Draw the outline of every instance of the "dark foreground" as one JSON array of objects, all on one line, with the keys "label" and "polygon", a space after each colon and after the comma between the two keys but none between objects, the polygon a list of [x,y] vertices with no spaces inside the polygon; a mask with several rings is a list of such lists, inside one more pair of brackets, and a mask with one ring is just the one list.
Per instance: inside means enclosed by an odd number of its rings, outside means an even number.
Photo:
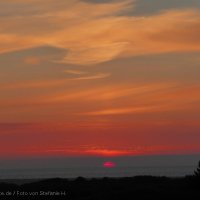
[{"label": "dark foreground", "polygon": [[8,183],[0,183],[0,199],[48,199],[91,200],[111,200],[146,199],[169,199],[173,198],[180,199],[200,199],[200,177],[189,176],[184,178],[171,178],[161,177],[141,176],[136,177],[128,178],[112,178],[92,179],[88,180],[80,177],[74,180],[62,179],[58,178],[38,181],[31,183],[18,184]]}]

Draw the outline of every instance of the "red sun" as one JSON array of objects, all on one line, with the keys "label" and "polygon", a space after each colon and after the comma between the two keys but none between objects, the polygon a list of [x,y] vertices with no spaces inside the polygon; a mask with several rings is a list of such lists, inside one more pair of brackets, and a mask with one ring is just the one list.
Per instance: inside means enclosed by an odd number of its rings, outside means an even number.
[{"label": "red sun", "polygon": [[115,163],[108,161],[106,162],[104,162],[103,165],[104,168],[113,168],[117,165]]}]

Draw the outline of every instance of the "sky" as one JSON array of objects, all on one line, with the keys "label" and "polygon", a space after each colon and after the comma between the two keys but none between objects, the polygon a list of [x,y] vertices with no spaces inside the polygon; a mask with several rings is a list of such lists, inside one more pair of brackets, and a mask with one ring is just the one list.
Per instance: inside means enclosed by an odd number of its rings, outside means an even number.
[{"label": "sky", "polygon": [[200,0],[122,0],[58,0],[0,0],[0,157],[10,157],[23,156],[27,157],[42,156],[119,156],[179,154],[200,154],[200,36]]}]

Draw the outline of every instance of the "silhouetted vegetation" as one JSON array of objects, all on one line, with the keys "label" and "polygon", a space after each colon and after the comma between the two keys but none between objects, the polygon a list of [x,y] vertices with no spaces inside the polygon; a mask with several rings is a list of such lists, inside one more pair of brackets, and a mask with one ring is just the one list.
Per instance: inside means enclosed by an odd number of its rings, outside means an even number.
[{"label": "silhouetted vegetation", "polygon": [[198,167],[194,172],[195,176],[199,177],[200,179],[200,162],[199,160]]},{"label": "silhouetted vegetation", "polygon": [[[15,199],[48,199],[91,200],[117,200],[140,199],[169,199],[173,198],[182,199],[200,199],[200,181],[194,176],[189,176],[181,178],[155,177],[149,176],[135,176],[137,177],[117,178],[103,178],[99,179],[95,178],[91,179],[86,179],[82,177],[78,177],[76,180],[60,179],[58,178],[39,181],[31,183],[21,184],[23,185],[0,183],[0,192],[6,191],[5,192],[9,191],[13,194],[15,190]],[[20,195],[16,196],[16,191],[18,191],[18,194],[22,194],[25,192],[29,195],[27,196]],[[61,194],[57,194],[51,195],[50,192],[57,192]]]}]

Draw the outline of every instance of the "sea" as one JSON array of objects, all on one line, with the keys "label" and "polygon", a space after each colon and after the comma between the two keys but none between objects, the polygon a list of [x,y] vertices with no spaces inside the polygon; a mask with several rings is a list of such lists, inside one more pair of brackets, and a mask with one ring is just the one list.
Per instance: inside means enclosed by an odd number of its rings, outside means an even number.
[{"label": "sea", "polygon": [[[27,158],[0,160],[0,179],[34,179],[59,178],[69,178],[71,179],[79,177],[91,178],[114,177],[150,176],[183,177],[189,175],[193,175],[196,168],[200,159],[200,155],[172,155],[174,156],[169,155],[161,156],[150,156],[116,157],[75,157],[65,158],[61,157],[57,158]],[[104,164],[108,162],[112,163],[114,165],[108,166]]]},{"label": "sea", "polygon": [[130,167],[128,166],[126,167],[103,168],[99,167],[94,168],[90,167],[80,167],[66,168],[68,167],[62,168],[40,168],[34,169],[36,168],[31,168],[25,169],[27,168],[17,169],[1,169],[1,172],[0,179],[36,179],[53,178],[57,177],[62,178],[72,178],[81,177],[90,178],[97,177],[95,178],[106,177],[128,177],[146,175],[158,176],[179,177],[187,175],[192,175],[194,171],[195,167],[193,166],[167,166],[169,167],[162,166],[156,167],[158,166],[150,166]]}]

